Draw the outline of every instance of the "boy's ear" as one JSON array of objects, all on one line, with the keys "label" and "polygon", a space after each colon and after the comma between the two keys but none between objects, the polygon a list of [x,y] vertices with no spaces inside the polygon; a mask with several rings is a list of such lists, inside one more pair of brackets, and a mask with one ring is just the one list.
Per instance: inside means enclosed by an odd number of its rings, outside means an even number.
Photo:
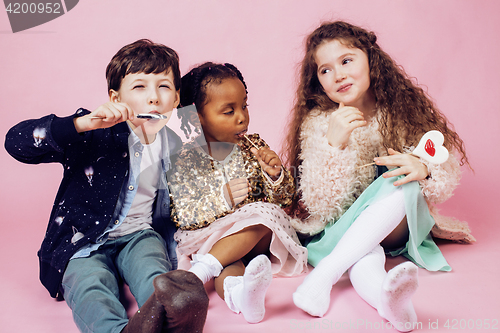
[{"label": "boy's ear", "polygon": [[119,102],[119,96],[118,92],[112,89],[110,89],[109,92],[109,96],[110,102],[115,102],[113,103]]},{"label": "boy's ear", "polygon": [[180,100],[180,92],[178,89],[176,92],[176,98],[174,103],[174,107],[177,108],[179,106]]}]

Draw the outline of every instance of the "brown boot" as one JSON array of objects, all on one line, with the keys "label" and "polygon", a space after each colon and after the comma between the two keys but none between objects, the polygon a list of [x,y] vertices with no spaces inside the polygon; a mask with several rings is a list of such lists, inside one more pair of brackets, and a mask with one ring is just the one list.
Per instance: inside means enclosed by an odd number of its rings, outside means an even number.
[{"label": "brown boot", "polygon": [[153,280],[155,291],[139,310],[132,317],[121,333],[188,333],[203,332],[203,328],[205,323],[208,307],[208,296],[201,281],[197,276],[190,272],[181,270],[176,270],[158,276]]},{"label": "brown boot", "polygon": [[166,320],[165,320],[163,333],[188,333],[203,332],[203,329],[207,315],[209,299],[202,282],[196,275],[190,272],[182,270],[175,270],[161,275],[155,278],[154,283],[156,299],[162,304],[165,311]]},{"label": "brown boot", "polygon": [[155,292],[150,297],[136,313],[129,319],[128,323],[120,333],[161,333],[162,329],[165,319],[165,311],[162,304],[156,299]]}]

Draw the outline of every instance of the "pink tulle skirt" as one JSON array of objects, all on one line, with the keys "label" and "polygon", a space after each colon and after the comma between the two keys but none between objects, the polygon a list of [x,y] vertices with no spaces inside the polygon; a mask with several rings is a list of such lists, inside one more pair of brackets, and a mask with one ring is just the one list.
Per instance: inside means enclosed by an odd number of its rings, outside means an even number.
[{"label": "pink tulle skirt", "polygon": [[218,240],[238,232],[247,227],[260,224],[269,228],[273,233],[270,247],[272,271],[274,275],[281,276],[294,276],[307,272],[307,249],[301,245],[295,231],[290,223],[290,219],[286,213],[277,205],[265,202],[258,202],[245,205],[231,214],[222,217],[206,227],[194,230],[178,230],[173,237],[178,242],[177,251],[180,269],[189,269],[191,266],[190,262],[192,254],[206,254]]}]

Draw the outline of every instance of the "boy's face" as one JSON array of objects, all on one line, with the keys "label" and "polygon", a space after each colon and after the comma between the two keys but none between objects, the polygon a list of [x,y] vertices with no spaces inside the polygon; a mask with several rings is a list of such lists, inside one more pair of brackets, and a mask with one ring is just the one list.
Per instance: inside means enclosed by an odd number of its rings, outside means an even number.
[{"label": "boy's face", "polygon": [[174,84],[174,79],[172,71],[167,72],[169,73],[151,74],[140,73],[128,74],[123,78],[119,91],[110,90],[109,94],[111,102],[116,102],[125,103],[131,108],[135,115],[142,113],[152,113],[163,114],[169,118],[164,120],[142,119],[136,117],[132,120],[127,120],[134,131],[137,128],[141,127],[144,134],[155,134],[167,123],[172,113],[173,108],[177,107],[180,101],[179,94]]}]

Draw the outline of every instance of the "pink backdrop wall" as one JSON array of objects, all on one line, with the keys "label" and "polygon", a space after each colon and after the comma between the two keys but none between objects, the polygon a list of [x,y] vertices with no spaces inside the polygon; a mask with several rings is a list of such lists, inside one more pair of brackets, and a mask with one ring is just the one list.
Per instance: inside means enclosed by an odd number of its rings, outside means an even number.
[{"label": "pink backdrop wall", "polygon": [[[496,225],[498,218],[494,207],[500,195],[500,181],[496,171],[500,162],[500,46],[498,39],[500,32],[500,2],[496,0],[442,0],[438,1],[356,0],[272,1],[196,0],[180,1],[84,0],[62,17],[24,32],[12,34],[5,10],[0,9],[0,131],[2,139],[9,128],[23,119],[40,117],[46,114],[69,115],[79,107],[93,109],[107,101],[104,71],[109,60],[120,47],[139,38],[147,38],[171,46],[180,53],[182,74],[195,64],[208,60],[230,62],[238,66],[245,77],[248,86],[251,116],[250,131],[257,132],[278,150],[288,114],[293,102],[296,79],[296,67],[301,58],[304,37],[324,20],[343,19],[377,32],[380,45],[423,85],[452,123],[464,141],[475,173],[465,169],[462,184],[453,198],[442,206],[443,212],[469,222],[476,234],[486,238],[495,236],[486,230]],[[0,259],[2,271],[9,270],[9,281],[0,285],[1,290],[12,289],[21,295],[28,284],[37,284],[38,267],[36,253],[43,236],[54,196],[62,173],[61,167],[54,165],[29,166],[17,162],[0,148],[1,205]],[[29,254],[20,258],[12,247],[12,239]],[[31,278],[18,281],[16,277],[25,275]],[[497,250],[494,254],[498,262],[499,254]]]}]

